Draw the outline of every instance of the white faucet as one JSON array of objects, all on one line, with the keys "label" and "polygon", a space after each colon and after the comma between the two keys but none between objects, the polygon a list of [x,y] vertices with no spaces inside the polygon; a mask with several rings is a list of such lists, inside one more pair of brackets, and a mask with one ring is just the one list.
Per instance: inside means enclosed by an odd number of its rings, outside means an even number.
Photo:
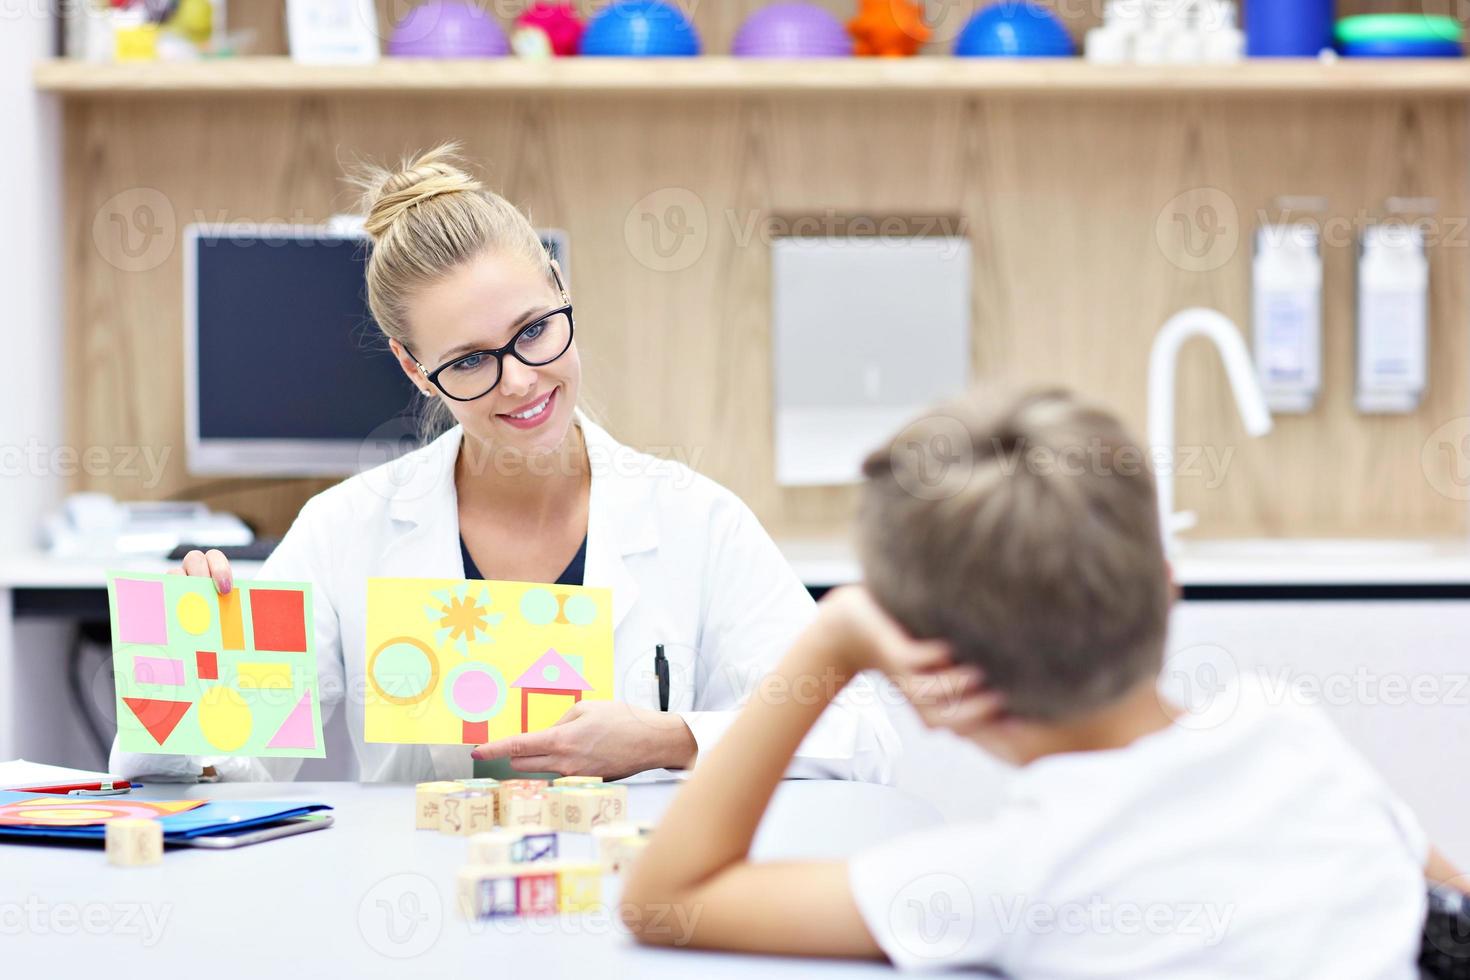
[{"label": "white faucet", "polygon": [[1184,342],[1196,336],[1204,336],[1213,341],[1222,358],[1246,432],[1253,437],[1263,436],[1272,429],[1272,419],[1242,335],[1232,321],[1217,311],[1201,308],[1190,308],[1177,313],[1164,324],[1155,338],[1150,356],[1148,382],[1148,436],[1155,469],[1162,536],[1167,551],[1174,551],[1176,533],[1194,526],[1197,517],[1193,512],[1174,513],[1175,398],[1177,355]]}]

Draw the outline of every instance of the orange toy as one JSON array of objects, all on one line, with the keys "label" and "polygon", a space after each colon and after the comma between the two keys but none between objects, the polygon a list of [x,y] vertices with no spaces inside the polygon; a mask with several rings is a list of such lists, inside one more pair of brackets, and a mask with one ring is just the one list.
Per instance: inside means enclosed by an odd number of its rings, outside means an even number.
[{"label": "orange toy", "polygon": [[862,56],[912,56],[931,37],[931,30],[923,21],[923,7],[908,0],[863,0],[857,17],[848,22],[847,29],[855,41],[854,54]]}]

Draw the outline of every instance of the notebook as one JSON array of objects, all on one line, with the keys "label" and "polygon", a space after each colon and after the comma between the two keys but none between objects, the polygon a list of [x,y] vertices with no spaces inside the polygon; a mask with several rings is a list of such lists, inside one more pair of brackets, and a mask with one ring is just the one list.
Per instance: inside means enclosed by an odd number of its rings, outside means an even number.
[{"label": "notebook", "polygon": [[24,790],[49,793],[123,793],[132,787],[128,779],[110,774],[31,762],[22,759],[0,762],[0,790]]}]

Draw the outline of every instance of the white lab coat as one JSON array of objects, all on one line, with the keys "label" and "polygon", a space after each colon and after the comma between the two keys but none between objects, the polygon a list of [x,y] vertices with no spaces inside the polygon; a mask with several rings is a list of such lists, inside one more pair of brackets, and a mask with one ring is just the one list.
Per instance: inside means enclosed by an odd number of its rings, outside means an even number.
[{"label": "white lab coat", "polygon": [[[616,699],[656,709],[655,644],[663,643],[671,669],[670,709],[686,720],[703,758],[733,720],[737,709],[814,615],[811,597],[748,507],[731,492],[686,467],[633,450],[579,414],[592,472],[584,584],[612,589]],[[309,500],[260,573],[261,581],[312,582],[321,703],[325,725],[343,704],[357,763],[348,773],[360,781],[415,781],[469,777],[471,747],[377,744],[364,742],[366,580],[370,577],[463,578],[454,470],[463,431],[456,426],[427,446],[330,488]],[[827,711],[801,746],[788,775],[890,782],[900,745],[872,682],[859,676]],[[121,775],[190,777],[212,763],[225,779],[293,779],[301,759],[192,758],[122,753],[114,743],[110,770]]]}]

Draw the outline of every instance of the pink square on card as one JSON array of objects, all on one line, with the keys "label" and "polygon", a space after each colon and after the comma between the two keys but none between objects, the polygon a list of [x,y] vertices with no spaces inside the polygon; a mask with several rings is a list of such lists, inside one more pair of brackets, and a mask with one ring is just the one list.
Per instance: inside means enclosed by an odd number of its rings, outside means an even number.
[{"label": "pink square on card", "polygon": [[115,584],[118,635],[115,639],[122,643],[158,645],[167,644],[164,583],[159,581],[116,579]]}]

